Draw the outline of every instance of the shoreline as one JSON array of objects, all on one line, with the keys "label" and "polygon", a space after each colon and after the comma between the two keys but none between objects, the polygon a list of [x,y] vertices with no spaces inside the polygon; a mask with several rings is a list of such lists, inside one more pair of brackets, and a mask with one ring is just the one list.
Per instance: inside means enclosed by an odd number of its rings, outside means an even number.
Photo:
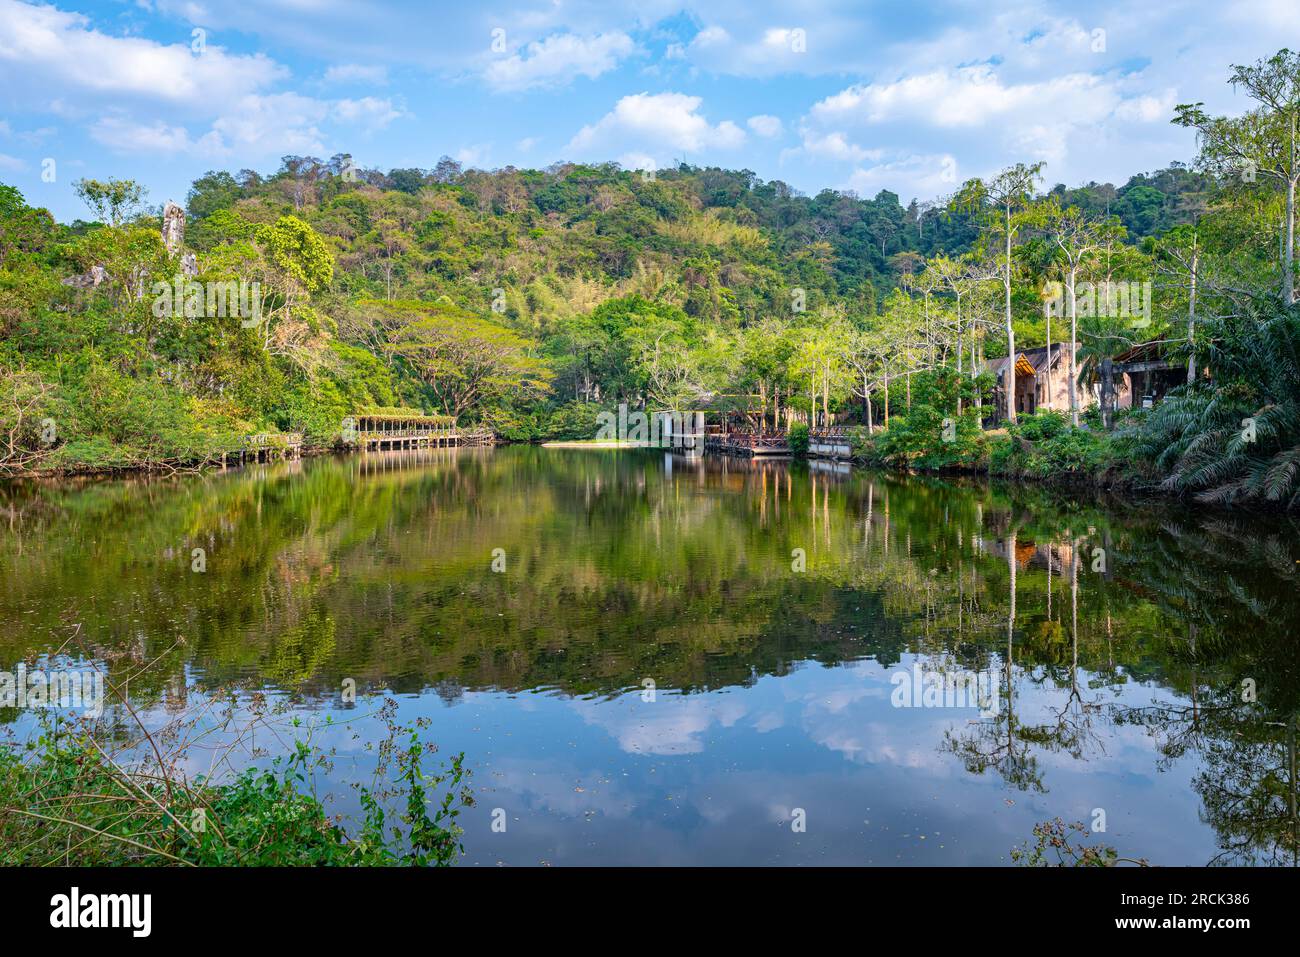
[{"label": "shoreline", "polygon": [[[1249,515],[1286,514],[1286,509],[1254,505],[1214,505],[1143,484],[1110,470],[1102,473],[1081,475],[1065,472],[1044,478],[1010,473],[996,473],[984,468],[954,467],[930,469],[876,462],[857,457],[832,459],[809,456],[802,458],[783,458],[785,462],[809,463],[815,461],[846,464],[853,468],[892,474],[932,478],[977,479],[1069,492],[1132,496],[1136,501],[1175,504],[1207,513]],[[195,464],[144,463],[117,468],[44,469],[11,474],[0,474],[0,484],[25,482],[107,480],[152,477],[198,476],[239,469],[250,463],[221,466],[219,457]],[[663,448],[650,442],[561,440],[544,442],[499,440],[492,447],[531,446],[540,448],[615,451]],[[340,446],[304,446],[296,459],[349,454],[351,450]]]}]

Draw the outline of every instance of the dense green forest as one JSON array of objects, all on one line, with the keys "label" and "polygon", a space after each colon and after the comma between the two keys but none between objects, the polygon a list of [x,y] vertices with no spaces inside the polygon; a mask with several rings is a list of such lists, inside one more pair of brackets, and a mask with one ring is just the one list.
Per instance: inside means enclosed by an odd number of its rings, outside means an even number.
[{"label": "dense green forest", "polygon": [[[149,205],[146,187],[126,179],[77,183],[92,219],[61,225],[9,186],[0,186],[0,464],[5,472],[193,466],[264,430],[299,431],[316,447],[334,443],[347,416],[374,408],[416,408],[486,425],[507,440],[593,436],[596,413],[609,407],[734,409],[758,428],[861,422],[864,457],[905,465],[1092,471],[1129,460],[1143,481],[1219,499],[1295,503],[1300,495],[1300,373],[1293,262],[1300,58],[1284,50],[1230,77],[1257,105],[1240,119],[1208,116],[1197,103],[1179,106],[1172,121],[1198,131],[1197,162],[1133,176],[1125,185],[1045,186],[1039,165],[1017,165],[930,203],[825,190],[812,197],[748,172],[684,166],[649,175],[608,164],[480,171],[444,159],[431,169],[359,170],[349,157],[287,157],[274,173],[212,171],[195,181],[186,199],[184,242],[163,240],[163,208]],[[1081,344],[1071,394],[1091,388],[1103,359],[1147,340],[1189,368],[1187,385],[1150,413],[1134,414],[1114,439],[1086,420],[1076,399],[1070,421],[1016,423],[1001,446],[985,432],[991,377],[977,375],[983,359],[1071,339]],[[1148,283],[1149,315],[1080,304],[1080,289]],[[1063,286],[1069,306],[1052,324],[1043,297]],[[1059,444],[1030,462],[1009,462],[1037,441]],[[955,422],[957,435],[940,437],[940,422]]]}]

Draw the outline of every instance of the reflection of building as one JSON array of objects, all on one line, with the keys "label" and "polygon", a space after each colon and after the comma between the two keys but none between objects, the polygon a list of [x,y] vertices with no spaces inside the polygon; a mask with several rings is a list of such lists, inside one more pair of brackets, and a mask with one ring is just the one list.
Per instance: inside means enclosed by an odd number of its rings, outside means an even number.
[{"label": "reflection of building", "polygon": [[704,450],[706,429],[705,422],[706,412],[697,410],[690,411],[662,411],[655,413],[658,423],[658,444],[662,447],[669,448],[687,454],[702,454]]}]

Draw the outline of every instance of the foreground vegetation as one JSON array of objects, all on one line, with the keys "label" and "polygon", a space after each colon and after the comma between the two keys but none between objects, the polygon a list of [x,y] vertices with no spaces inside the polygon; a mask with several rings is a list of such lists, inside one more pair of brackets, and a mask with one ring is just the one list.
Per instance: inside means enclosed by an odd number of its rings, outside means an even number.
[{"label": "foreground vegetation", "polygon": [[[455,819],[473,800],[462,783],[468,773],[457,754],[444,774],[427,777],[420,766],[430,746],[408,730],[391,725],[388,743],[382,750],[396,764],[396,791],[358,789],[365,817],[352,831],[330,816],[312,789],[312,775],[326,756],[303,740],[264,770],[246,769],[225,783],[181,775],[174,754],[164,759],[154,736],[140,729],[148,748],[132,760],[122,758],[121,741],[109,745],[120,755],[115,759],[100,741],[102,729],[65,719],[48,722],[44,734],[21,745],[0,746],[0,866],[175,866],[447,866],[463,852]],[[404,796],[404,810],[390,818],[383,804],[395,792]]]},{"label": "foreground vegetation", "polygon": [[[289,155],[275,174],[208,172],[189,190],[185,243],[165,243],[141,185],[121,180],[77,184],[94,220],[61,225],[10,187],[0,186],[0,473],[185,467],[213,460],[259,432],[300,431],[315,448],[337,442],[347,416],[381,407],[443,412],[516,441],[593,438],[597,414],[615,408],[710,408],[756,428],[861,423],[865,459],[922,468],[977,467],[1029,477],[1093,474],[1112,465],[1130,481],[1227,504],[1294,506],[1300,501],[1294,198],[1300,167],[1290,143],[1300,117],[1300,57],[1285,50],[1229,77],[1255,104],[1241,119],[1207,116],[1198,103],[1179,106],[1172,121],[1198,132],[1198,163],[1134,176],[1125,186],[1041,187],[1041,166],[1019,164],[930,204],[824,190],[811,198],[747,172],[685,166],[648,175],[608,165],[557,164],[545,170],[466,170],[446,158],[433,169],[362,170],[343,154],[326,161]],[[1021,425],[1010,408],[1007,432],[985,432],[998,385],[984,370],[989,359],[1068,342],[1069,420]],[[1143,341],[1188,371],[1186,384],[1112,440],[1086,419],[1104,361]],[[253,315],[213,304],[212,284],[240,284]],[[1111,293],[1135,288],[1142,308]]]}]

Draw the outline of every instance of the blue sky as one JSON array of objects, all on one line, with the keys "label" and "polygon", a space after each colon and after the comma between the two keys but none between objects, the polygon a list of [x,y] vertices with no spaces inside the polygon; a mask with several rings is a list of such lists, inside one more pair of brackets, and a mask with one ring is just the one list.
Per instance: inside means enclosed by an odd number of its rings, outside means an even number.
[{"label": "blue sky", "polygon": [[614,160],[635,168],[685,161],[751,170],[811,193],[825,187],[929,199],[1015,161],[1045,161],[1049,182],[1115,181],[1195,155],[1192,137],[1168,122],[1175,103],[1198,100],[1229,114],[1247,106],[1225,83],[1229,66],[1300,46],[1296,0],[1164,1],[1159,4],[982,0],[773,3],[766,0],[576,0],[369,3],[358,0],[124,0],[120,2],[0,0],[0,178],[65,220],[84,214],[70,186],[78,177],[130,176],[147,185],[151,203],[183,199],[191,180],[209,169],[273,171],[282,155],[351,153],[362,167],[432,166],[445,154],[477,167],[544,166],[559,160]]}]

